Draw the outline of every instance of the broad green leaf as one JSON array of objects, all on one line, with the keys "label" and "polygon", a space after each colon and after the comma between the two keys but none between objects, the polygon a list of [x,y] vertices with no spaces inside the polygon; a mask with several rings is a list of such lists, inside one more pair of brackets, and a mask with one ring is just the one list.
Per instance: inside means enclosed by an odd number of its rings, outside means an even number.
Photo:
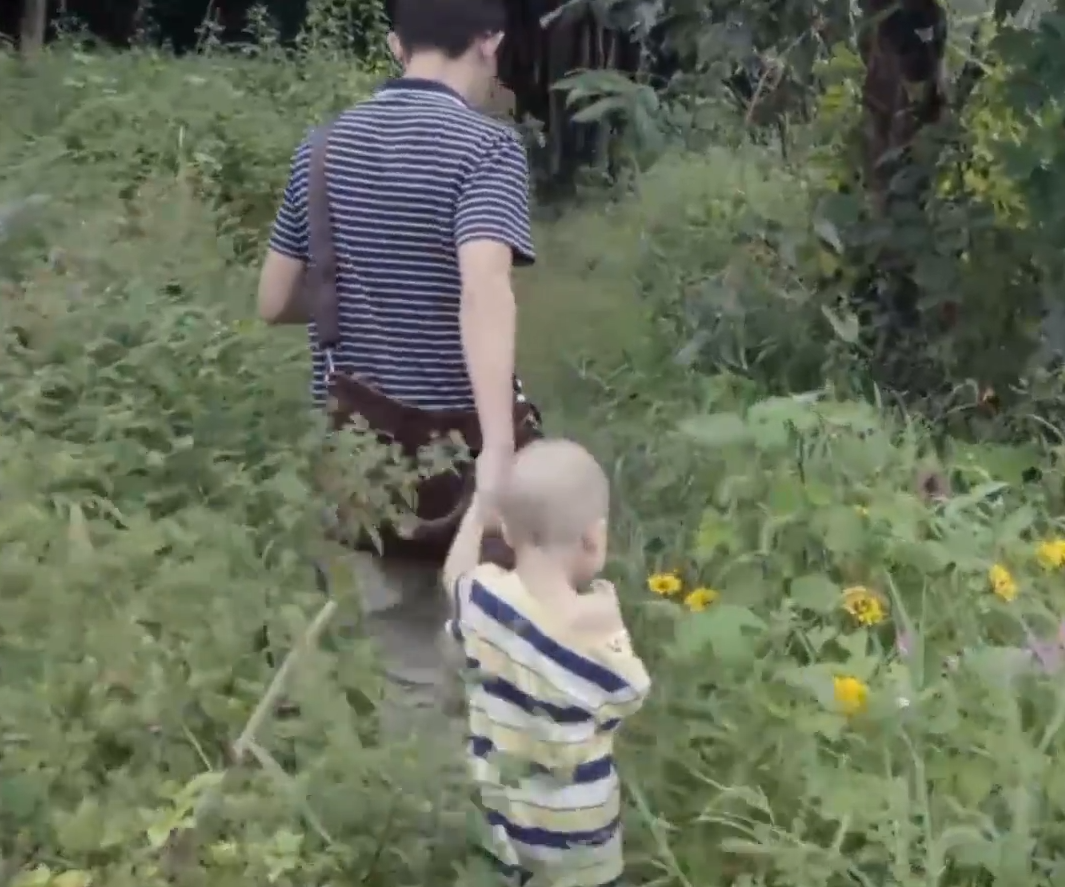
[{"label": "broad green leaf", "polygon": [[204,793],[217,789],[225,778],[225,771],[207,771],[199,773],[182,787],[175,798],[175,803],[180,809],[195,803]]},{"label": "broad green leaf", "polygon": [[575,123],[593,123],[598,121],[613,112],[624,111],[629,103],[628,97],[620,95],[610,95],[598,99],[574,113],[572,118]]},{"label": "broad green leaf", "polygon": [[811,431],[819,425],[820,421],[815,409],[814,395],[795,395],[787,397],[776,397],[764,399],[752,405],[747,414],[747,421],[754,435],[754,442],[760,449],[769,450],[780,448],[788,443],[792,427],[800,433]]},{"label": "broad green leaf", "polygon": [[829,426],[840,426],[855,431],[884,436],[884,426],[882,418],[876,408],[867,402],[850,400],[842,401],[820,400],[816,406],[816,411]]},{"label": "broad green leaf", "polygon": [[45,799],[45,793],[42,785],[29,774],[22,774],[15,773],[8,775],[0,775],[0,810],[18,819],[28,819]]},{"label": "broad green leaf", "polygon": [[68,870],[54,876],[50,883],[50,887],[89,887],[93,882],[93,877],[90,872],[79,870]]},{"label": "broad green leaf", "polygon": [[847,655],[848,667],[850,667],[851,661],[865,657],[867,653],[869,639],[866,630],[859,630],[849,634],[840,635],[837,639],[837,642]]},{"label": "broad green leaf", "polygon": [[756,636],[766,628],[765,622],[745,607],[720,603],[707,610],[692,614],[677,624],[675,638],[670,652],[673,658],[685,659],[708,653],[725,664],[738,665],[754,659]]},{"label": "broad green leaf", "polygon": [[748,442],[751,438],[751,433],[747,425],[739,415],[734,413],[717,413],[688,419],[681,423],[679,431],[701,444],[716,447],[729,447]]},{"label": "broad green leaf", "polygon": [[1000,541],[1010,541],[1019,540],[1036,524],[1037,516],[1035,511],[1030,505],[1023,505],[1007,517],[998,528],[997,535]]},{"label": "broad green leaf", "polygon": [[71,815],[57,815],[57,834],[63,853],[72,858],[93,852],[99,849],[105,830],[105,815],[95,800],[83,799]]},{"label": "broad green leaf", "polygon": [[834,705],[833,684],[833,679],[838,667],[824,662],[807,666],[784,668],[779,671],[778,676],[789,684],[806,692],[812,693],[822,708],[830,708]]},{"label": "broad green leaf", "polygon": [[831,626],[825,625],[814,626],[805,632],[805,639],[815,651],[819,653],[825,645],[836,638],[838,634],[837,629]]},{"label": "broad green leaf", "polygon": [[1009,484],[998,482],[990,482],[979,485],[968,493],[951,498],[944,509],[944,513],[951,517],[961,517],[976,506],[987,502],[1000,496],[1009,488]]},{"label": "broad green leaf", "polygon": [[734,526],[730,519],[711,509],[707,509],[704,513],[696,535],[694,554],[698,559],[707,560],[719,549],[730,549],[737,538]]},{"label": "broad green leaf", "polygon": [[818,516],[816,523],[823,534],[823,544],[828,551],[837,556],[846,556],[855,554],[861,551],[866,541],[867,531],[862,520],[851,506],[838,506],[829,509]]},{"label": "broad green leaf", "polygon": [[977,468],[989,478],[1004,482],[1012,486],[1021,486],[1025,472],[1042,461],[1042,455],[1036,447],[1022,446],[1008,446],[989,443],[970,444],[965,442],[953,442],[954,462],[959,466],[969,468]]},{"label": "broad green leaf", "polygon": [[789,516],[799,512],[807,503],[807,492],[800,478],[790,471],[773,476],[768,492],[767,503],[771,512],[778,516]]},{"label": "broad green leaf", "polygon": [[759,609],[763,605],[778,598],[779,590],[774,583],[767,581],[764,568],[760,559],[748,559],[744,561],[729,563],[723,583],[722,592],[725,598],[753,610]]},{"label": "broad green leaf", "polygon": [[52,870],[48,867],[43,865],[39,865],[28,871],[24,871],[16,875],[13,880],[12,887],[47,887],[51,883],[54,876]]},{"label": "broad green leaf", "polygon": [[956,552],[946,545],[934,540],[916,541],[903,540],[891,545],[888,550],[888,557],[891,562],[900,566],[909,566],[926,575],[933,575],[941,573],[957,561]]},{"label": "broad green leaf", "polygon": [[804,493],[810,505],[816,508],[823,508],[833,503],[837,498],[837,494],[835,490],[827,484],[821,482],[815,478],[807,478],[803,485]]},{"label": "broad green leaf", "polygon": [[792,584],[790,590],[790,598],[799,607],[821,614],[828,614],[837,611],[841,604],[841,588],[822,574],[811,574],[796,579]]}]

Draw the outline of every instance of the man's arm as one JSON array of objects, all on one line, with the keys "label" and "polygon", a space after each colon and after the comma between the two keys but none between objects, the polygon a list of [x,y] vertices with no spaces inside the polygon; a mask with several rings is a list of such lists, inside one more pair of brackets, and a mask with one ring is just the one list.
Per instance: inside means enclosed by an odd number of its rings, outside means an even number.
[{"label": "man's arm", "polygon": [[303,282],[309,255],[307,192],[310,151],[309,143],[304,142],[295,153],[291,167],[289,181],[273,227],[269,246],[260,277],[258,292],[258,311],[261,318],[269,324],[304,324],[310,321],[310,306],[305,302]]},{"label": "man's arm", "polygon": [[460,321],[463,345],[486,452],[513,451],[514,367],[516,324],[516,305],[510,276],[513,264],[530,264],[534,259],[529,208],[529,174],[526,153],[516,133],[502,133],[499,142],[479,161],[466,180],[457,205],[455,231],[462,290]]},{"label": "man's arm", "polygon": [[303,298],[303,282],[306,264],[269,248],[263,264],[258,289],[258,309],[261,319],[270,325],[291,324],[306,324],[310,321],[309,307]]},{"label": "man's arm", "polygon": [[461,336],[485,450],[513,451],[514,443],[513,419],[516,324],[516,304],[510,276],[512,263],[510,246],[479,238],[459,248],[459,259],[463,282],[460,316]]}]

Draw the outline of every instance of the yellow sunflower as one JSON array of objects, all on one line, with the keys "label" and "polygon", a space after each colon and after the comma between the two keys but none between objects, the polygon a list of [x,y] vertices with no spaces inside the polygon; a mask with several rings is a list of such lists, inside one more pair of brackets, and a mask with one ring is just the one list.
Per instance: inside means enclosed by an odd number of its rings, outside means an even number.
[{"label": "yellow sunflower", "polygon": [[699,587],[690,592],[684,599],[685,606],[692,612],[699,612],[705,610],[719,598],[719,593],[715,590],[708,587]]},{"label": "yellow sunflower", "polygon": [[1047,570],[1062,568],[1065,564],[1065,539],[1055,538],[1043,542],[1038,546],[1036,554],[1038,561]]},{"label": "yellow sunflower", "polygon": [[656,573],[648,577],[647,583],[649,590],[655,594],[662,596],[671,596],[676,594],[682,590],[682,582],[678,575],[672,571],[668,573]]},{"label": "yellow sunflower", "polygon": [[856,677],[850,676],[838,676],[833,679],[833,693],[836,702],[844,714],[851,715],[861,712],[866,708],[868,700],[868,688],[866,684]]},{"label": "yellow sunflower", "polygon": [[843,594],[843,608],[862,625],[871,626],[883,622],[886,617],[886,610],[883,602],[879,597],[864,586],[853,586],[845,590]]},{"label": "yellow sunflower", "polygon": [[992,590],[998,597],[1007,602],[1015,599],[1018,593],[1018,585],[1010,572],[1004,565],[995,563],[990,570],[988,576]]}]

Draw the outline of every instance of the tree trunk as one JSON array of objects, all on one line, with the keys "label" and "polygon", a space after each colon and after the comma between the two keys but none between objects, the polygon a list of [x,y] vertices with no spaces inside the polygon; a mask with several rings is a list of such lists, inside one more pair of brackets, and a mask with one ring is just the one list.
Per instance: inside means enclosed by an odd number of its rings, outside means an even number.
[{"label": "tree trunk", "polygon": [[20,50],[23,56],[28,58],[37,55],[44,46],[47,18],[48,0],[23,0],[23,9],[20,23],[19,42]]},{"label": "tree trunk", "polygon": [[865,25],[859,44],[866,70],[862,92],[863,105],[862,136],[864,185],[880,234],[862,255],[867,268],[852,296],[866,330],[866,342],[873,354],[879,381],[892,389],[923,393],[932,384],[918,356],[923,353],[922,294],[915,275],[915,254],[908,244],[914,240],[913,225],[921,225],[935,175],[926,157],[918,156],[913,149],[922,131],[939,122],[946,106],[943,59],[947,35],[947,19],[939,0],[864,0]]},{"label": "tree trunk", "polygon": [[[908,149],[922,129],[939,121],[946,106],[943,61],[947,35],[946,16],[938,0],[903,0],[893,3],[883,0],[866,0],[866,26],[860,45],[866,72],[863,88],[864,119],[863,124],[864,159],[866,186],[878,211],[885,212],[893,177],[909,164]],[[921,196],[910,194],[910,200]]]}]

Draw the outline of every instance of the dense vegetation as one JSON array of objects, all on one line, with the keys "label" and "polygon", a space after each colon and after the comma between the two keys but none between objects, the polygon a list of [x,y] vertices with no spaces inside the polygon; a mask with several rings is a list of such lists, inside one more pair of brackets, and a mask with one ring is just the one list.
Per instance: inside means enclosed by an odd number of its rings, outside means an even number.
[{"label": "dense vegetation", "polygon": [[[619,501],[611,575],[625,591],[637,643],[657,681],[652,701],[623,738],[631,883],[774,885],[1051,885],[1061,881],[1065,709],[1062,580],[1065,563],[1059,374],[1049,352],[1062,291],[1061,18],[1050,12],[1034,31],[988,26],[978,40],[983,76],[934,154],[935,196],[916,218],[879,228],[839,186],[853,171],[847,135],[857,115],[858,58],[843,45],[824,62],[813,120],[793,131],[792,161],[749,143],[743,126],[713,99],[647,110],[627,190],[541,224],[542,265],[521,279],[523,374],[556,428],[589,441],[613,471]],[[464,809],[425,773],[434,749],[424,737],[403,746],[378,741],[374,652],[339,628],[354,621],[354,589],[319,533],[313,476],[322,438],[307,405],[303,335],[264,330],[251,319],[256,266],[294,146],[309,125],[368,91],[378,72],[353,64],[316,19],[296,58],[268,44],[242,56],[89,55],[60,44],[29,64],[0,56],[0,423],[0,885],[121,886],[480,883],[466,856]],[[923,313],[956,302],[958,319],[898,348],[945,385],[885,392],[849,297],[872,248],[904,235],[921,271]],[[260,717],[278,662],[296,649],[281,714]],[[317,638],[324,600],[311,561],[323,563],[339,612]],[[358,485],[370,456],[355,449],[349,474]],[[268,625],[270,661],[255,641]]]}]

